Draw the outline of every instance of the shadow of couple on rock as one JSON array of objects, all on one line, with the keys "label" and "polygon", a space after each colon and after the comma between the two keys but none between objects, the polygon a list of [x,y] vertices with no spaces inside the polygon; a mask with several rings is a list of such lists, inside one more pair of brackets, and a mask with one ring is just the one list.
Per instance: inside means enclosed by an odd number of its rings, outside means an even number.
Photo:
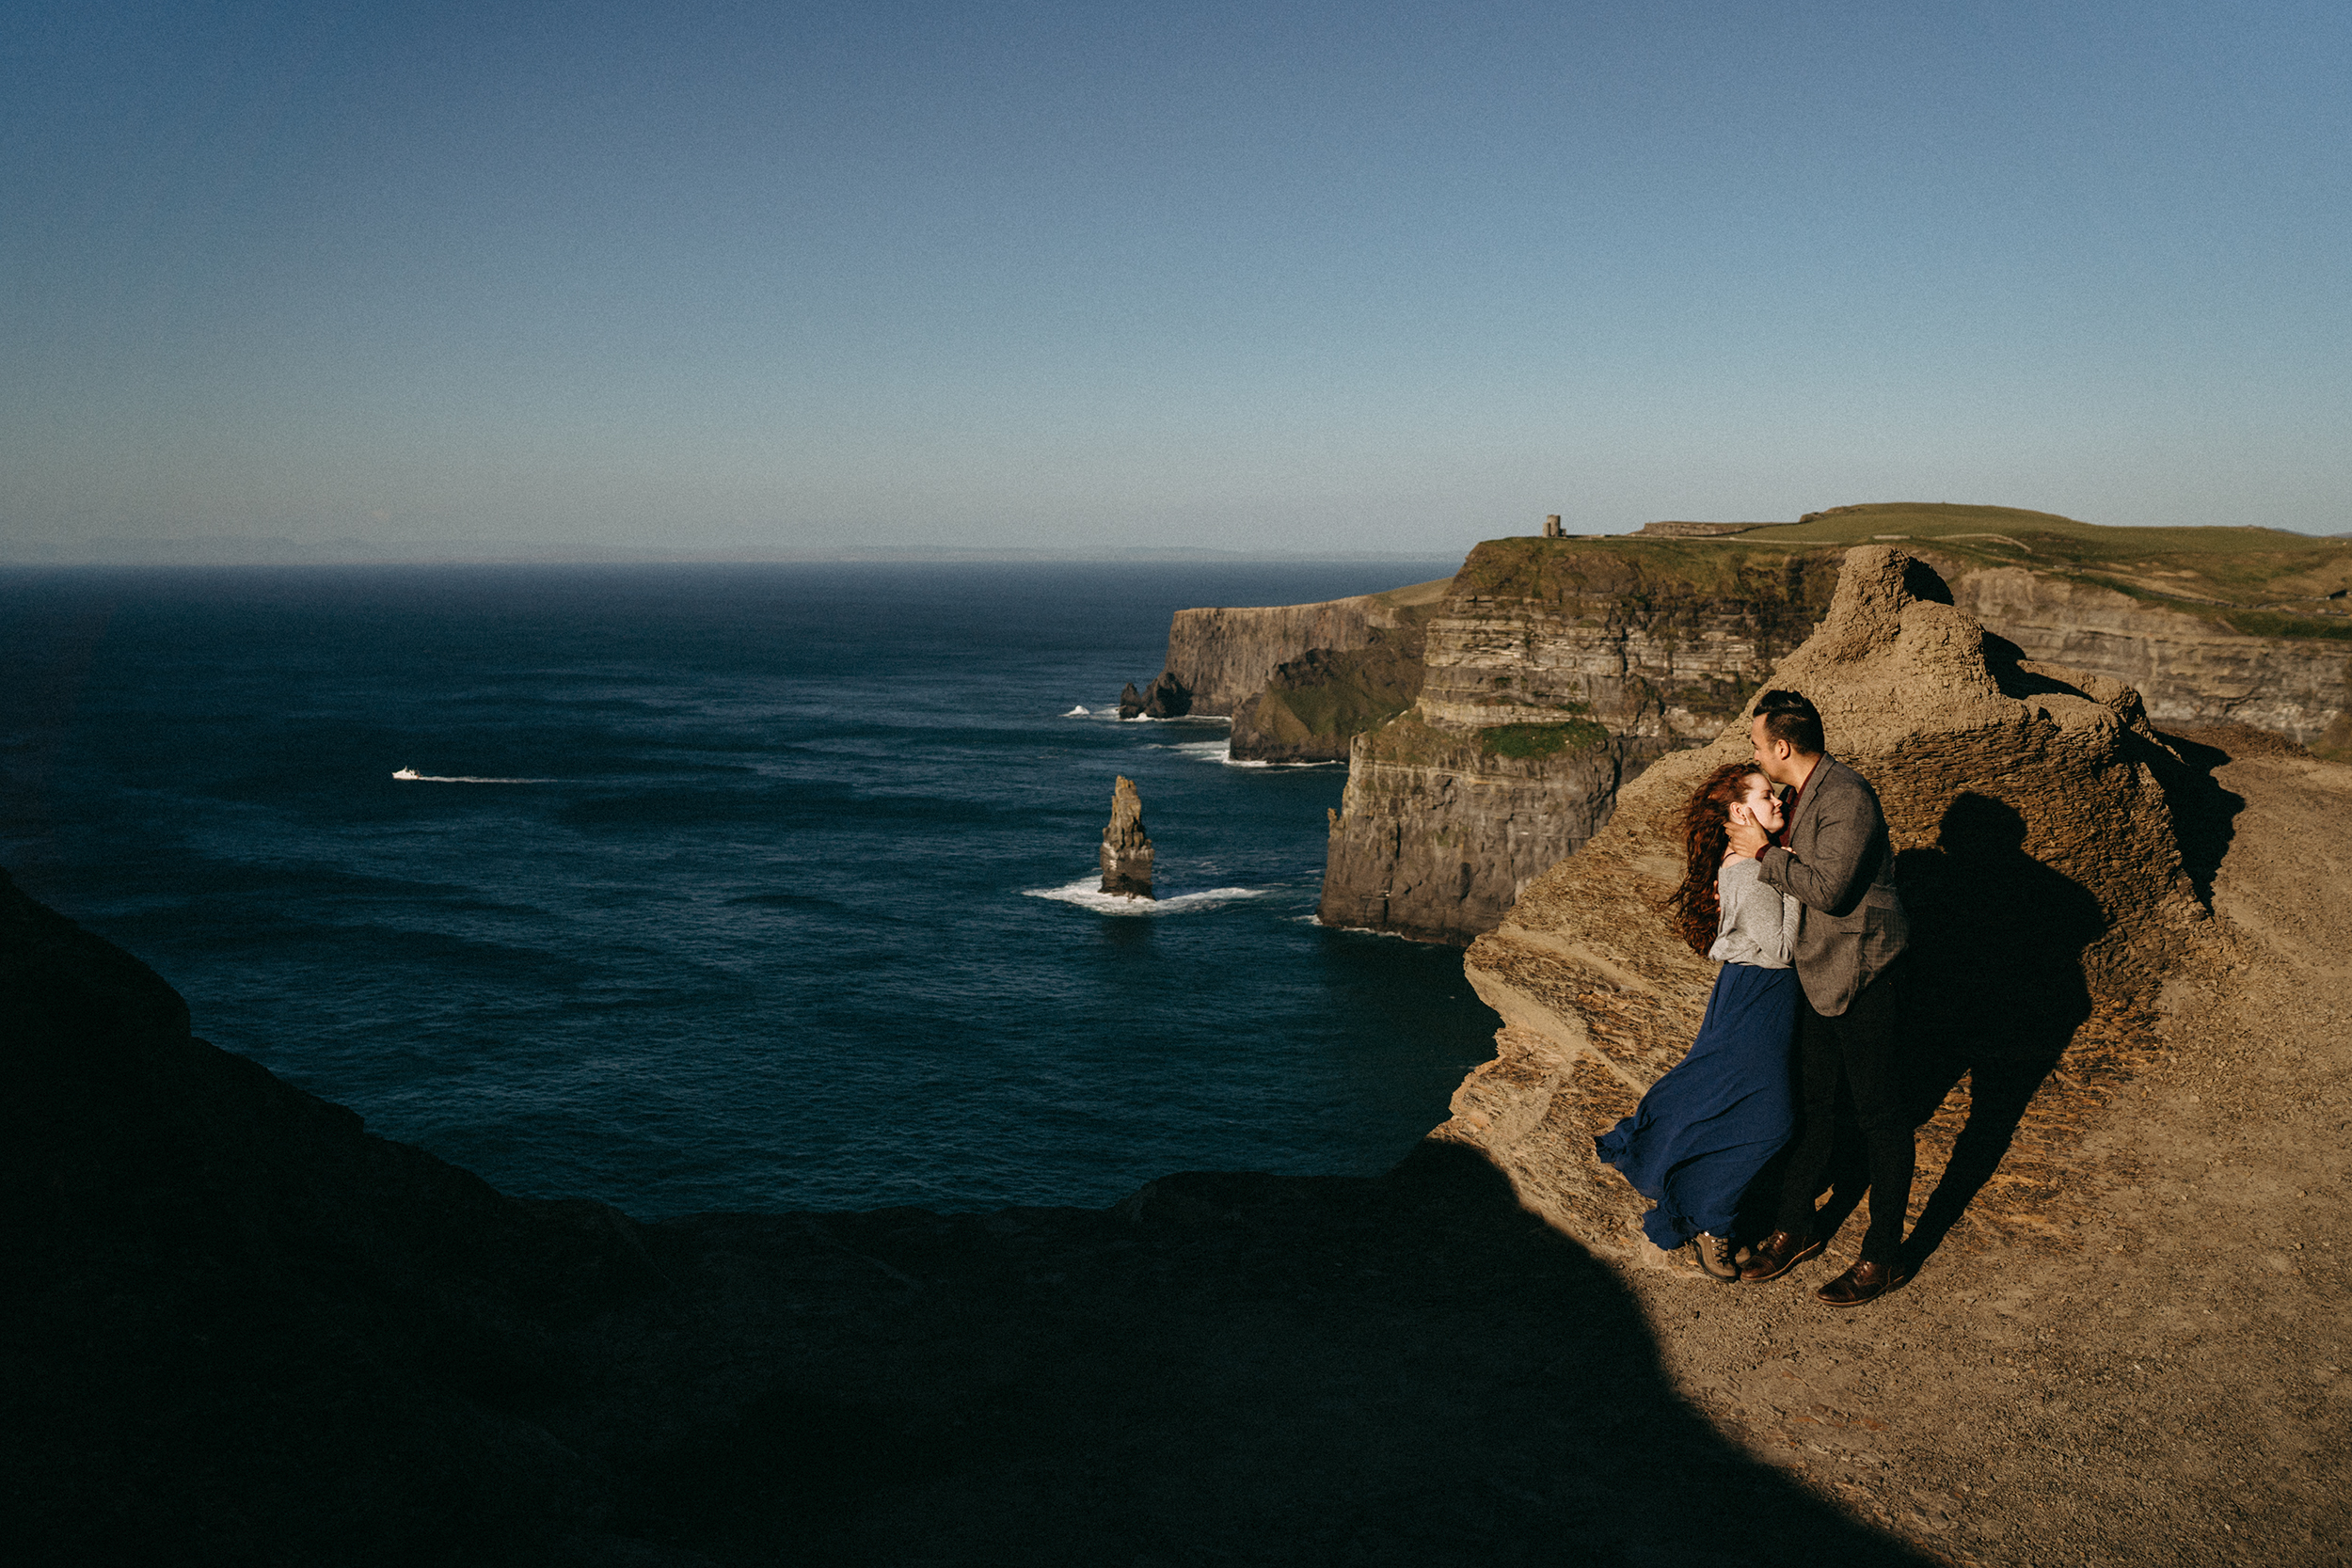
[{"label": "shadow of couple on rock", "polygon": [[[1927,1127],[1955,1087],[1967,1084],[1966,1114],[1904,1247],[1914,1269],[1931,1258],[1991,1182],[2015,1142],[2030,1105],[2095,1013],[2084,956],[2108,931],[2109,916],[2088,888],[2026,852],[2027,822],[2015,806],[1986,793],[1968,791],[1956,796],[1940,818],[1935,843],[1897,854],[1897,875],[1910,925],[1910,944],[1899,978],[1907,1101],[1914,1128]],[[2183,869],[2201,901],[2207,901],[2239,801],[2210,776],[2227,752],[2173,736],[2170,752],[2145,756],[2165,790],[2180,842]],[[1852,1105],[1840,1087],[1838,1141],[1827,1200],[1817,1215],[1817,1234],[1834,1235],[1863,1201],[1869,1179]],[[1767,1170],[1751,1193],[1778,1194],[1778,1166]]]},{"label": "shadow of couple on rock", "polygon": [[2088,889],[2026,852],[2026,822],[2013,805],[1970,791],[1955,798],[1941,819],[1936,845],[1898,855],[1898,876],[1914,932],[1903,1015],[1913,1058],[1909,1087],[1915,1127],[1929,1122],[1954,1085],[1968,1084],[1968,1113],[1906,1246],[1915,1264],[1931,1255],[1993,1177],[2014,1140],[2029,1104],[2094,1010],[2082,955],[2107,931],[2107,917]]}]

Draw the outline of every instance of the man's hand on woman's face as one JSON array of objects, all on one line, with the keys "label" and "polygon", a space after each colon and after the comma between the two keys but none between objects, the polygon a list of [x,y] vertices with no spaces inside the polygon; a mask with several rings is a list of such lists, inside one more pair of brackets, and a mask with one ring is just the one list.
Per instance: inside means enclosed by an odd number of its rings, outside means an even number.
[{"label": "man's hand on woman's face", "polygon": [[1756,856],[1770,844],[1769,834],[1752,821],[1735,818],[1728,825],[1728,842],[1735,852],[1744,856]]}]

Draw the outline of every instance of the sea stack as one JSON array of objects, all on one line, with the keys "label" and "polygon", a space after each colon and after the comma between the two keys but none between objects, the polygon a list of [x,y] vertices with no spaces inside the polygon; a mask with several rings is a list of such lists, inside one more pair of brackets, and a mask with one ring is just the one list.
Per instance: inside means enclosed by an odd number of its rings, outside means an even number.
[{"label": "sea stack", "polygon": [[1120,696],[1120,714],[1122,721],[1141,717],[1162,719],[1185,717],[1191,713],[1194,694],[1172,672],[1164,671],[1140,693],[1131,681],[1126,684]]},{"label": "sea stack", "polygon": [[1103,874],[1101,893],[1131,897],[1152,898],[1153,848],[1143,826],[1139,796],[1132,780],[1120,775],[1115,782],[1113,814],[1104,831],[1101,852]]}]

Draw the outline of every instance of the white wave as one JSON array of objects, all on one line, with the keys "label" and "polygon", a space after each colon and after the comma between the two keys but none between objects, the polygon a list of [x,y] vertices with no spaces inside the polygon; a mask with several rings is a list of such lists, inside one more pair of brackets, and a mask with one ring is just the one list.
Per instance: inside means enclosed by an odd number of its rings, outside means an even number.
[{"label": "white wave", "polygon": [[1062,717],[1092,717],[1091,711],[1082,705],[1078,705],[1067,711]]},{"label": "white wave", "polygon": [[1398,932],[1363,927],[1329,925],[1324,922],[1317,913],[1309,913],[1293,917],[1294,922],[1316,926],[1324,929],[1349,934],[1356,934],[1400,941],[1413,940]]},{"label": "white wave", "polygon": [[1201,741],[1198,742],[1152,743],[1152,749],[1175,751],[1194,760],[1215,762],[1228,767],[1247,768],[1318,768],[1345,766],[1336,762],[1288,762],[1235,758],[1232,756],[1230,741]]},{"label": "white wave", "polygon": [[1067,903],[1112,916],[1149,916],[1193,912],[1262,896],[1271,890],[1236,887],[1217,888],[1153,899],[1127,897],[1102,894],[1098,878],[1089,878],[1057,888],[1023,890],[1025,895]]},{"label": "white wave", "polygon": [[1225,761],[1230,755],[1230,742],[1222,740],[1151,743],[1148,749],[1172,751],[1196,760],[1206,761]]},{"label": "white wave", "polygon": [[554,779],[469,776],[438,776],[419,774],[412,768],[395,770],[391,777],[402,782],[442,783],[490,784],[522,784],[558,782]]}]

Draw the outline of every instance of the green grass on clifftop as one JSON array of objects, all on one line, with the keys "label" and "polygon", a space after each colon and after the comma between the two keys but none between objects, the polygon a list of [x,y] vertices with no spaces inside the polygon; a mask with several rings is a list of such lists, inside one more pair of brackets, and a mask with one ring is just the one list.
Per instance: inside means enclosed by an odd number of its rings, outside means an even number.
[{"label": "green grass on clifftop", "polygon": [[1773,542],[1790,547],[1882,542],[1916,546],[1967,565],[2013,565],[2096,583],[2147,602],[2167,604],[2255,636],[2352,638],[2351,594],[2332,600],[2329,595],[2352,590],[2352,541],[2252,527],[2137,528],[2095,525],[2047,513],[2010,508],[1929,503],[1880,503],[1830,509],[1798,523],[1731,536],[1753,546]]},{"label": "green grass on clifftop", "polygon": [[2012,565],[2109,589],[2253,636],[2352,639],[2352,541],[2247,527],[2139,528],[2095,525],[2043,512],[1993,506],[1898,502],[1835,507],[1790,525],[1768,526],[1712,539],[1613,537],[1557,540],[1523,536],[1489,541],[1477,546],[1456,581],[1457,592],[1540,600],[1619,589],[1637,592],[1645,579],[1675,578],[1702,593],[1750,594],[1793,561],[1823,557],[1858,544],[1883,542],[1915,550],[1950,573]]},{"label": "green grass on clifftop", "polygon": [[1486,727],[1480,731],[1481,752],[1523,760],[1543,758],[1567,751],[1580,750],[1604,743],[1611,733],[1599,722],[1582,718],[1556,723],[1515,723]]}]

